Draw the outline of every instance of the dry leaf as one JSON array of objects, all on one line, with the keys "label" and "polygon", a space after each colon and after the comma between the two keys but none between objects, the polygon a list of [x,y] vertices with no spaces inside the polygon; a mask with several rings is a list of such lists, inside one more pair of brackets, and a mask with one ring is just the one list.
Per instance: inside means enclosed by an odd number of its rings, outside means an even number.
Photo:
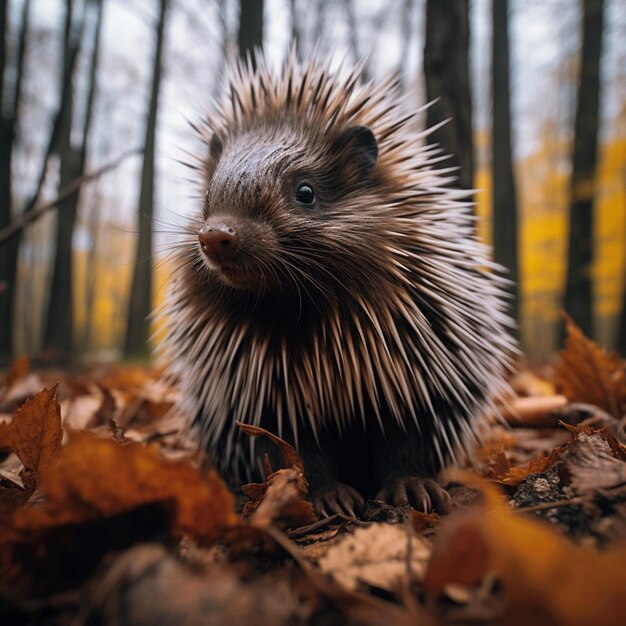
[{"label": "dry leaf", "polygon": [[409,526],[380,523],[366,527],[356,528],[353,532],[344,534],[319,560],[319,567],[322,572],[331,576],[340,584],[348,589],[355,590],[364,585],[385,590],[391,592],[398,591],[402,582],[415,579],[420,580],[423,576],[430,556],[431,548],[427,542],[413,533]]},{"label": "dry leaf", "polygon": [[626,381],[624,365],[618,354],[607,352],[592,340],[588,339],[571,319],[567,316],[566,321],[567,336],[566,348],[560,352],[560,360],[556,373],[555,382],[558,389],[572,402],[580,402],[594,404],[619,419],[626,411]]},{"label": "dry leaf", "polygon": [[124,390],[136,393],[144,387],[154,381],[156,375],[145,367],[138,366],[115,366],[108,369],[104,376],[102,376],[99,382],[101,386],[111,389]]},{"label": "dry leaf", "polygon": [[573,626],[612,626],[626,622],[626,605],[624,601],[626,545],[612,546],[604,553],[574,545],[542,523],[511,511],[495,488],[478,479],[465,476],[463,480],[481,487],[486,501],[485,505],[448,519],[441,527],[444,531],[438,537],[424,583],[432,601],[436,602],[449,585],[479,586],[485,576],[496,575],[503,597],[503,613],[497,622],[513,626],[540,623]]},{"label": "dry leaf", "polygon": [[577,494],[582,494],[604,489],[614,488],[626,482],[626,451],[607,429],[594,429],[586,425],[571,426],[565,425],[568,430],[573,433],[573,438],[564,448],[567,453],[563,455],[566,460],[566,466],[570,476],[571,484]]},{"label": "dry leaf", "polygon": [[496,481],[508,486],[517,486],[530,475],[544,472],[544,471],[560,459],[560,451],[556,449],[551,451],[548,455],[536,458],[529,461],[525,467],[509,467],[507,471],[502,475],[493,477]]},{"label": "dry leaf", "polygon": [[0,407],[0,411],[8,413],[13,413],[22,403],[42,390],[45,385],[38,373],[31,373],[18,380],[2,394]]},{"label": "dry leaf", "polygon": [[253,425],[236,422],[239,428],[244,432],[250,436],[265,436],[275,445],[280,452],[282,457],[282,463],[284,468],[294,468],[304,474],[304,466],[295,448],[290,444],[263,428]]},{"label": "dry leaf", "polygon": [[30,360],[28,356],[24,355],[12,361],[10,372],[9,372],[7,380],[7,387],[11,387],[15,382],[27,376],[30,371]]},{"label": "dry leaf", "polygon": [[258,624],[278,626],[308,623],[314,604],[304,604],[292,585],[294,575],[281,572],[260,576],[225,563],[194,567],[157,544],[143,544],[126,551],[112,562],[102,578],[89,590],[85,597],[87,608],[83,613],[87,618],[80,623],[127,624],[175,624],[179,626]]},{"label": "dry leaf", "polygon": [[13,431],[11,423],[0,422],[0,451],[13,450]]},{"label": "dry leaf", "polygon": [[81,395],[66,399],[61,402],[63,424],[67,429],[78,430],[83,430],[88,428],[96,423],[97,412],[102,403],[100,396],[96,394],[83,394]]},{"label": "dry leaf", "polygon": [[261,427],[244,424],[238,422],[238,426],[247,434],[253,436],[266,436],[281,452],[284,468],[273,472],[267,457],[265,464],[267,473],[265,483],[251,483],[242,487],[243,493],[252,499],[244,505],[243,519],[249,519],[251,525],[261,528],[274,524],[283,529],[291,529],[310,524],[317,520],[312,503],[306,500],[308,485],[304,473],[303,463],[294,447]]},{"label": "dry leaf", "polygon": [[40,474],[53,464],[59,454],[61,447],[62,433],[60,409],[56,396],[56,386],[44,389],[18,409],[11,423],[12,433],[12,443],[14,451],[26,467]]},{"label": "dry leaf", "polygon": [[233,507],[233,497],[215,472],[203,475],[187,462],[169,462],[162,458],[156,450],[137,444],[120,445],[114,441],[95,437],[87,433],[73,433],[58,462],[44,475],[40,487],[47,497],[43,506],[22,508],[16,512],[12,520],[13,540],[26,540],[51,527],[71,523],[79,523],[100,517],[116,515],[137,506],[153,502],[172,500],[177,504],[173,531],[179,534],[186,533],[201,541],[210,541],[218,537],[223,529],[237,522]]}]

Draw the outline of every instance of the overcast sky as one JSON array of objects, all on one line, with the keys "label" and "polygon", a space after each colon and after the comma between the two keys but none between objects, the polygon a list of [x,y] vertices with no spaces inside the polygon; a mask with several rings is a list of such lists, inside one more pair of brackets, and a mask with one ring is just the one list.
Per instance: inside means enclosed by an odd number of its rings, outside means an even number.
[{"label": "overcast sky", "polygon": [[[157,145],[157,211],[165,221],[176,221],[176,214],[186,214],[195,206],[187,169],[178,162],[201,148],[187,121],[199,120],[211,106],[211,98],[222,80],[220,57],[222,33],[217,0],[170,0],[170,6]],[[574,83],[568,67],[576,56],[580,42],[579,2],[572,0],[512,0],[511,41],[512,100],[515,154],[522,158],[537,149],[543,124],[550,119],[565,137],[571,130],[574,107]],[[129,148],[141,146],[145,120],[157,8],[156,0],[106,0],[102,52],[90,168],[96,168]],[[58,93],[60,40],[65,0],[33,0],[32,21],[38,36],[29,56],[29,75],[37,78],[27,82],[28,120],[24,137],[27,148],[18,153],[16,192],[25,195],[32,187]],[[373,76],[382,76],[404,65],[405,77],[412,79],[410,87],[417,106],[425,101],[421,68],[424,37],[424,0],[415,0],[411,14],[404,14],[405,0],[356,0],[360,50],[369,56]],[[624,102],[626,79],[626,0],[607,0],[605,42],[603,59],[602,134],[626,133],[611,122]],[[471,70],[473,79],[476,129],[489,129],[490,36],[490,0],[471,1]],[[140,162],[133,158],[100,181],[108,197],[107,219],[132,225],[137,199]],[[278,66],[290,44],[289,0],[265,0],[265,52]],[[324,47],[335,52],[332,62],[349,55],[347,23],[339,2],[329,2],[324,29]],[[304,52],[313,48],[312,34],[317,18],[315,0],[298,1],[298,22],[304,32]],[[226,2],[225,19],[232,36],[237,34],[238,2]],[[412,34],[407,47],[403,48],[401,34],[402,24],[408,24]],[[84,247],[90,244],[79,227],[76,242]],[[48,194],[55,194],[52,176]],[[12,10],[14,22],[19,11]]]}]

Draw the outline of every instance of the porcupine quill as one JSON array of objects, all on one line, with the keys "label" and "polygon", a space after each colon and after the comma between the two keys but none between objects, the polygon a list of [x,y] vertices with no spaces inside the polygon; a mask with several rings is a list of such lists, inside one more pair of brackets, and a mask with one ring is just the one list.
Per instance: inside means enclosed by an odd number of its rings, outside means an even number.
[{"label": "porcupine quill", "polygon": [[423,143],[429,131],[414,131],[416,112],[408,109],[393,78],[380,83],[362,82],[360,66],[342,78],[316,60],[301,64],[292,53],[280,72],[273,72],[263,58],[235,65],[223,97],[199,130],[207,149],[194,166],[202,181],[203,202],[188,228],[194,235],[178,248],[177,264],[161,314],[166,321],[166,337],[159,347],[181,389],[180,410],[193,419],[195,431],[221,473],[233,484],[259,476],[263,448],[241,433],[234,421],[263,426],[296,445],[302,456],[316,506],[320,512],[355,512],[373,494],[393,504],[410,503],[419,508],[442,507],[446,496],[431,478],[476,436],[480,417],[491,407],[492,398],[503,392],[515,345],[509,333],[502,276],[489,258],[489,249],[477,240],[469,192],[451,187],[455,169],[433,169],[442,158],[440,149]]}]

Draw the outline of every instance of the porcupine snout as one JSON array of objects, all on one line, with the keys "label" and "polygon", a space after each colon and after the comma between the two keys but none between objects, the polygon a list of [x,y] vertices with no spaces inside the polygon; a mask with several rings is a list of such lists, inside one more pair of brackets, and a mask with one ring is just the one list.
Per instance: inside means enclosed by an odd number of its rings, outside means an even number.
[{"label": "porcupine snout", "polygon": [[209,219],[200,230],[198,234],[198,239],[202,250],[209,259],[219,263],[231,259],[236,252],[239,244],[239,235],[233,226],[226,223],[222,220]]}]

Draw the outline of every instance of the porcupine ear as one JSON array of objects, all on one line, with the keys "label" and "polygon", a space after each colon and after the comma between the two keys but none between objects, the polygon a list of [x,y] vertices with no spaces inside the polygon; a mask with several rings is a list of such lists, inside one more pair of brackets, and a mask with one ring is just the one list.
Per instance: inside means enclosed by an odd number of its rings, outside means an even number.
[{"label": "porcupine ear", "polygon": [[355,165],[359,176],[366,177],[371,173],[377,161],[378,155],[378,147],[376,139],[371,130],[365,126],[358,125],[345,129],[336,139],[333,144],[333,150],[348,164]]}]

